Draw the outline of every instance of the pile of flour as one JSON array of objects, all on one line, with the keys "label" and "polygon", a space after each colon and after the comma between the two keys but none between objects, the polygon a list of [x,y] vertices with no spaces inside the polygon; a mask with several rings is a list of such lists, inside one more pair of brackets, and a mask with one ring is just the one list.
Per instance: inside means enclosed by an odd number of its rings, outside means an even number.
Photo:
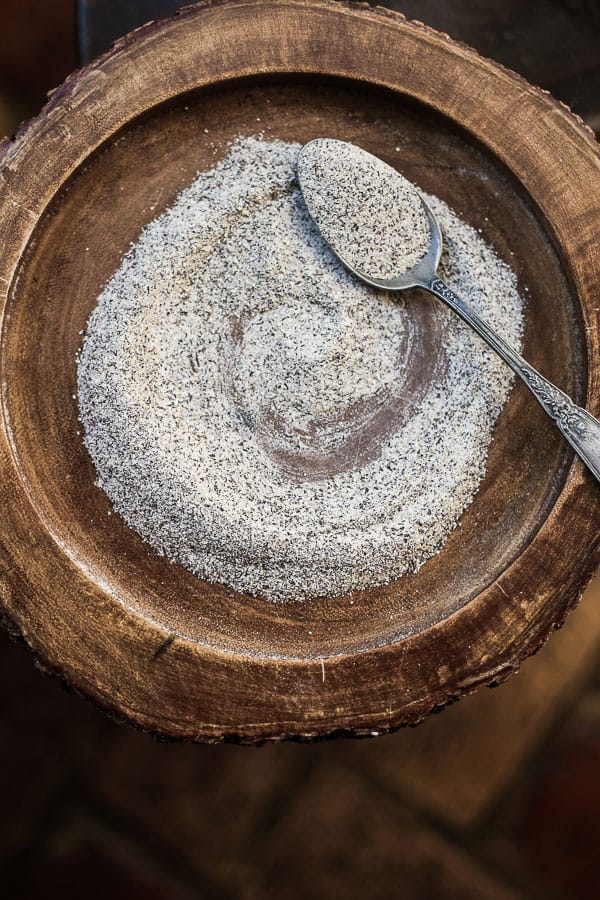
[{"label": "pile of flour", "polygon": [[[200,174],[165,213],[147,226],[101,294],[88,323],[78,363],[78,398],[85,443],[97,471],[98,483],[127,524],[157,550],[201,577],[274,600],[336,595],[389,580],[415,570],[440,549],[477,490],[483,476],[494,424],[511,388],[512,374],[470,330],[438,303],[443,367],[434,367],[418,398],[410,393],[409,351],[420,339],[410,307],[420,299],[382,294],[358,282],[333,256],[309,219],[293,175],[299,145],[253,138],[239,139],[215,168]],[[429,198],[445,234],[441,276],[518,349],[522,339],[522,306],[512,270],[438,198]]]}]

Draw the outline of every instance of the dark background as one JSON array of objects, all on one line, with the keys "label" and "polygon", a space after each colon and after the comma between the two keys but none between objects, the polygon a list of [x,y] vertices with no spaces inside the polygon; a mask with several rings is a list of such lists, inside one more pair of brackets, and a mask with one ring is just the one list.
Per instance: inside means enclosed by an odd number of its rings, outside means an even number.
[{"label": "dark background", "polygon": [[[369,741],[340,741],[308,746],[290,744],[253,749],[161,744],[114,722],[37,671],[29,652],[0,634],[0,894],[7,898],[268,898],[377,898],[479,900],[599,898],[600,886],[600,582],[594,582],[562,631],[505,686],[481,691],[414,729]],[[511,67],[565,101],[599,133],[600,129],[600,3],[596,0],[489,0],[406,1],[386,4],[442,30]],[[40,110],[46,93],[78,65],[105,49],[121,33],[183,5],[171,0],[0,0],[0,133],[12,134],[20,121]]]}]

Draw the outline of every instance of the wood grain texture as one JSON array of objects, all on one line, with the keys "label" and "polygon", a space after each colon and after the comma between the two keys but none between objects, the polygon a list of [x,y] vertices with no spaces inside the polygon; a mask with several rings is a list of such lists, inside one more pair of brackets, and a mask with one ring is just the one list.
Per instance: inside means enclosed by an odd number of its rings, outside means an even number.
[{"label": "wood grain texture", "polygon": [[[442,35],[385,10],[321,0],[242,0],[195,5],[171,20],[134,32],[93,65],[72,76],[53,96],[42,114],[0,150],[0,197],[3,421],[0,455],[4,515],[0,535],[2,609],[46,666],[111,711],[148,730],[187,739],[244,741],[382,732],[416,720],[455,697],[512,674],[576,603],[599,558],[600,491],[523,388],[516,387],[496,427],[485,483],[444,549],[415,575],[350,598],[276,605],[203,582],[154,554],[110,512],[81,443],[75,398],[75,355],[97,294],[145,223],[170,204],[179,190],[226,152],[227,140],[262,129],[267,136],[301,141],[323,134],[356,141],[404,169],[421,187],[442,197],[491,241],[529,289],[525,350],[528,358],[598,416],[599,209],[600,162],[592,135],[565,107],[513,74]],[[414,306],[431,302],[414,293]]]},{"label": "wood grain texture", "polygon": [[[570,0],[564,3],[553,0],[531,0],[526,5],[518,0],[386,0],[380,5],[400,11],[409,18],[417,18],[465,43],[523,75],[532,83],[543,87],[568,104],[599,133],[600,129],[600,6],[596,0]],[[165,18],[186,4],[184,0],[78,0],[79,59],[83,63],[89,62],[127,31],[152,19]]]}]

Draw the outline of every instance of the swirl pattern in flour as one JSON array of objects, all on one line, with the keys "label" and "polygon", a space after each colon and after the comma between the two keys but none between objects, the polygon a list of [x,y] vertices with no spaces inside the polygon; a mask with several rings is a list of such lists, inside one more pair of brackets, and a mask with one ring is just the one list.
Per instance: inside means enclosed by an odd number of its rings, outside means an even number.
[{"label": "swirl pattern in flour", "polygon": [[[247,137],[237,141],[214,170],[200,174],[165,213],[147,226],[103,291],[89,321],[78,363],[78,394],[85,441],[102,487],[123,519],[155,549],[207,579],[274,600],[334,595],[384,582],[417,568],[440,549],[480,485],[495,421],[510,390],[512,373],[458,320],[424,293],[392,298],[360,283],[334,259],[311,223],[293,177],[297,145]],[[514,275],[477,234],[437,198],[429,198],[447,242],[441,272],[517,348],[522,338],[522,306]]]}]

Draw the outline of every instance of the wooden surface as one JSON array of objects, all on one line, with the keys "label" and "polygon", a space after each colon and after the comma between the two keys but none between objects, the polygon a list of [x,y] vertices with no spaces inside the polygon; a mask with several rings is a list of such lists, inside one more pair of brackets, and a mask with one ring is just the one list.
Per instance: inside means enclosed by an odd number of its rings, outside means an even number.
[{"label": "wooden surface", "polygon": [[[79,438],[74,387],[79,336],[100,288],[144,223],[157,214],[194,175],[224,153],[227,139],[262,128],[269,136],[303,140],[325,133],[356,141],[394,162],[390,148],[400,144],[403,170],[422,187],[439,194],[491,239],[531,291],[525,341],[528,358],[598,415],[597,340],[599,253],[592,240],[599,223],[593,200],[599,181],[597,148],[591,137],[564,108],[516,77],[431,31],[383,11],[301,0],[290,3],[214,3],[189,10],[171,22],[139,32],[55,94],[47,110],[14,142],[3,146],[0,172],[5,184],[0,225],[8,240],[0,281],[7,298],[3,324],[2,367],[5,425],[0,454],[5,501],[3,605],[7,616],[49,668],[63,674],[75,687],[142,727],[174,736],[213,740],[228,736],[242,740],[382,731],[416,720],[449,698],[512,673],[576,601],[596,563],[600,504],[596,486],[521,387],[515,390],[496,430],[486,482],[445,549],[418,573],[380,590],[315,603],[274,605],[202,582],[152,554],[109,510]],[[427,315],[428,301],[415,295],[415,315]]]},{"label": "wooden surface", "polygon": [[[598,132],[600,127],[600,5],[594,0],[532,0],[525,4],[520,0],[385,0],[379,5],[398,10],[409,18],[417,19],[473,47],[480,53],[503,64],[525,76],[532,83],[547,89],[557,98],[565,102]],[[78,0],[78,41],[80,63],[87,63],[109,48],[112,42],[130,30],[154,19],[165,18],[186,4],[187,0]]]}]

